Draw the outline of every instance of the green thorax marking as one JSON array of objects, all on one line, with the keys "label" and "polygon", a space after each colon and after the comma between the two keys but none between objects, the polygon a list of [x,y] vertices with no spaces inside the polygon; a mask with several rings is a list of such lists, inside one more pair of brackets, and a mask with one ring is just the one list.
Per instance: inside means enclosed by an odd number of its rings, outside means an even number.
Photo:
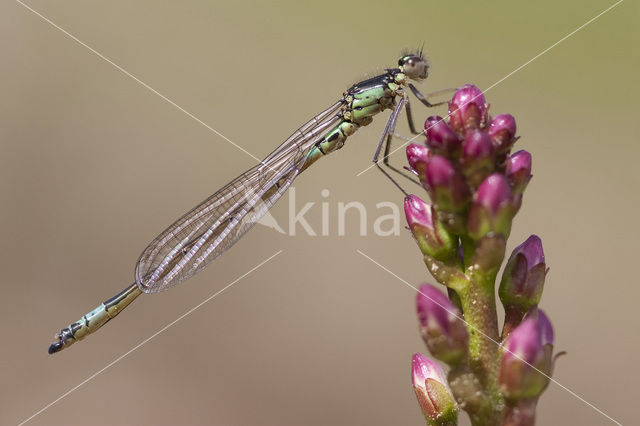
[{"label": "green thorax marking", "polygon": [[373,116],[387,109],[393,108],[396,96],[402,95],[402,90],[407,80],[406,76],[398,69],[389,69],[386,73],[355,84],[345,92],[343,96],[344,104],[342,114],[343,120],[327,133],[324,137],[309,153],[303,171],[321,157],[341,148],[344,144],[347,138],[353,134],[362,126],[368,125],[373,120]]}]

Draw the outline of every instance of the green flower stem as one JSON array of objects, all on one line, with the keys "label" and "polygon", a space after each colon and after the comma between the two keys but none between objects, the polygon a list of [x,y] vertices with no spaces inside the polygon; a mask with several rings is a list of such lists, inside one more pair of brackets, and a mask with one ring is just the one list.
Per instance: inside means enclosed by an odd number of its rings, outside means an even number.
[{"label": "green flower stem", "polygon": [[473,240],[469,237],[463,234],[460,238],[460,243],[462,248],[463,260],[464,263],[462,267],[463,271],[465,269],[465,265],[471,265],[474,256],[475,250],[475,244]]},{"label": "green flower stem", "polygon": [[480,276],[476,273],[474,279],[470,280],[465,288],[457,291],[460,298],[465,319],[468,323],[469,339],[469,348],[470,366],[490,395],[495,402],[502,402],[497,380],[500,356],[498,344],[499,336],[496,307],[493,288],[493,277]]},{"label": "green flower stem", "polygon": [[488,395],[489,404],[481,415],[481,421],[476,424],[488,425],[500,424],[500,413],[504,404],[503,396],[500,392],[498,382],[498,376],[500,361],[500,349],[496,343],[500,340],[495,299],[495,283],[497,274],[504,255],[504,238],[492,236],[477,242],[465,237],[461,238],[462,248],[466,270],[467,285],[457,291],[461,301],[463,313],[468,324],[469,338],[469,354],[471,370],[476,374]]},{"label": "green flower stem", "polygon": [[[499,425],[502,419],[502,410],[504,406],[504,401],[498,386],[498,372],[500,359],[499,346],[494,342],[499,342],[499,334],[495,296],[495,281],[498,268],[489,268],[482,270],[474,266],[468,268],[465,275],[459,268],[438,261],[429,256],[424,257],[426,266],[437,281],[456,291],[459,298],[469,334],[469,364],[471,371],[477,378],[487,397],[472,406],[465,407],[465,411],[469,412],[473,424],[478,426]],[[468,240],[469,245],[474,243]]]}]

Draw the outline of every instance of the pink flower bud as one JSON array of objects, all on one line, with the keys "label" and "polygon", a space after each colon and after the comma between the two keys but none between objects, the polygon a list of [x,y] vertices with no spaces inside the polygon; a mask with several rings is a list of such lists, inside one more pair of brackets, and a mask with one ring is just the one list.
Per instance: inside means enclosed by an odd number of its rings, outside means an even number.
[{"label": "pink flower bud", "polygon": [[499,289],[499,296],[505,308],[512,307],[516,307],[522,313],[526,312],[539,303],[542,293],[547,269],[543,251],[542,243],[539,237],[535,235],[531,235],[526,241],[514,249],[505,267]]},{"label": "pink flower bud", "polygon": [[427,189],[438,210],[449,212],[461,212],[465,210],[470,200],[470,191],[461,174],[453,165],[453,164],[443,156],[435,155],[427,162],[426,177]]},{"label": "pink flower bud", "polygon": [[442,117],[438,116],[430,116],[426,121],[424,126],[427,139],[427,146],[436,153],[451,158],[456,156],[459,151],[461,142],[459,138],[452,130]]},{"label": "pink flower bud", "polygon": [[486,178],[479,187],[474,196],[467,223],[469,234],[473,239],[478,240],[490,232],[493,232],[508,237],[510,231],[512,219],[519,207],[520,203],[519,198],[513,197],[506,178],[501,174],[495,173]]},{"label": "pink flower bud", "polygon": [[478,189],[474,202],[482,206],[492,214],[497,214],[503,206],[509,202],[511,198],[511,192],[507,182],[503,175],[495,173],[486,178]]},{"label": "pink flower bud", "polygon": [[433,207],[416,196],[412,195],[405,198],[404,205],[405,213],[408,225],[419,247],[424,255],[428,255],[438,260],[448,260],[457,255],[457,239],[450,234],[435,217]]},{"label": "pink flower bud", "polygon": [[429,425],[436,425],[440,426],[456,424],[458,409],[457,405],[447,384],[446,377],[440,366],[436,362],[429,359],[418,353],[415,353],[412,359],[412,382],[415,393],[424,415]]},{"label": "pink flower bud", "polygon": [[493,119],[490,125],[489,134],[498,154],[502,154],[508,152],[516,140],[515,136],[516,130],[516,125],[515,118],[509,114],[500,114]]},{"label": "pink flower bud", "polygon": [[475,85],[466,84],[456,91],[449,105],[449,111],[450,119],[449,124],[452,129],[460,134],[464,134],[467,129],[479,129],[484,128],[487,122],[488,108],[484,95]]},{"label": "pink flower bud", "polygon": [[554,333],[552,325],[548,317],[542,310],[538,309],[538,322],[541,332],[541,342],[543,346],[549,345],[553,346],[554,342]]},{"label": "pink flower bud", "polygon": [[463,143],[461,160],[460,160],[462,172],[467,179],[467,181],[472,187],[476,187],[490,174],[494,171],[496,166],[494,148],[491,139],[487,133],[479,130],[470,130],[466,135]]},{"label": "pink flower bud", "polygon": [[505,166],[505,174],[514,193],[522,194],[531,178],[532,158],[530,153],[524,150],[520,150],[511,155],[506,161]]},{"label": "pink flower bud", "polygon": [[468,348],[468,333],[464,323],[461,319],[462,315],[445,294],[432,285],[424,284],[419,289],[417,296],[417,312],[423,338],[432,355],[437,358],[449,364],[456,364],[465,359]]},{"label": "pink flower bud", "polygon": [[420,180],[424,184],[426,178],[425,177],[427,163],[432,154],[426,146],[417,144],[409,144],[406,149],[407,159],[411,168],[416,172]]},{"label": "pink flower bud", "polygon": [[[548,384],[549,380],[547,376],[550,374],[550,351],[546,350],[549,338],[554,338],[550,323],[545,314],[539,311],[538,318],[528,317],[510,334],[504,345],[499,375],[499,381],[503,395],[508,399],[512,400],[537,397],[542,393]],[[543,344],[543,335],[545,340]]]}]

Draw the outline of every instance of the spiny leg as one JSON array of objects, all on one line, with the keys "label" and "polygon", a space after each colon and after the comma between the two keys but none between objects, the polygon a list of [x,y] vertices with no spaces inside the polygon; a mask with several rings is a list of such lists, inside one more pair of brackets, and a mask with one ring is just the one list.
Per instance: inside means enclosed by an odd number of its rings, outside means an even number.
[{"label": "spiny leg", "polygon": [[410,196],[395,179],[385,170],[379,165],[379,158],[383,143],[387,140],[387,147],[389,143],[388,139],[391,135],[392,129],[394,129],[399,114],[406,102],[406,98],[404,96],[397,104],[393,110],[387,122],[374,154],[373,161],[377,168],[406,196]]},{"label": "spiny leg", "polygon": [[[383,159],[383,164],[390,169],[408,179],[417,185],[421,185],[419,181],[413,177],[408,175],[404,171],[392,166],[389,162],[389,157],[391,146],[391,142],[397,121],[398,116],[403,107],[406,108],[408,124],[411,132],[415,135],[420,134],[415,128],[411,108],[409,101],[409,97],[405,95],[398,103],[394,109],[387,123],[374,155],[373,162],[384,175],[407,196],[407,193],[378,163],[380,152],[386,137],[386,141]],[[409,87],[413,94],[427,107],[436,107],[448,103],[445,101],[432,104],[426,99],[429,97],[457,90],[455,89],[446,89],[431,93],[425,96],[410,82]]]},{"label": "spiny leg", "polygon": [[[404,170],[399,169],[394,166],[390,164],[389,159],[391,144],[392,139],[395,132],[395,127],[397,120],[397,116],[387,134],[387,136],[383,159],[383,163],[386,167],[404,177],[413,183],[420,186],[422,184],[412,176],[406,174]],[[403,96],[404,107],[407,114],[410,129],[413,134],[420,134],[420,132],[416,132],[415,129],[411,113],[411,112],[409,99],[407,95]]]},{"label": "spiny leg", "polygon": [[407,117],[408,125],[412,134],[417,135],[422,133],[423,132],[417,131],[416,131],[413,119],[413,116],[409,98],[407,95],[406,100],[406,102],[405,109]]},{"label": "spiny leg", "polygon": [[[391,143],[395,128],[395,120],[393,126],[388,134],[383,160],[383,164],[390,169],[406,178],[412,182],[420,186],[420,182],[412,176],[406,174],[405,170],[401,170],[390,164],[389,159]],[[425,97],[414,85],[410,83],[409,86],[414,95],[427,107],[435,107],[445,104],[446,102],[442,102],[431,104],[427,99],[427,98],[445,93],[447,93],[457,90],[453,88],[445,89],[427,94]],[[414,122],[409,97],[407,96],[403,96],[404,106],[406,111],[408,124],[411,132],[415,135],[422,133],[416,130]]]},{"label": "spiny leg", "polygon": [[[393,127],[388,135],[387,141],[384,152],[383,163],[388,168],[401,175],[413,183],[421,186],[420,181],[413,176],[406,174],[407,167],[404,171],[391,165],[389,159],[390,154],[392,137],[395,129]],[[420,135],[422,132],[416,130],[414,123],[409,97],[405,95],[404,97],[407,119],[410,130],[414,135]],[[428,104],[434,106],[441,105],[439,104],[434,105]]]},{"label": "spiny leg", "polygon": [[412,84],[410,82],[408,85],[410,89],[416,98],[427,107],[433,107],[442,105],[447,103],[447,101],[444,101],[436,103],[431,103],[426,99],[428,98],[457,90],[456,88],[450,88],[441,90],[424,95]]}]

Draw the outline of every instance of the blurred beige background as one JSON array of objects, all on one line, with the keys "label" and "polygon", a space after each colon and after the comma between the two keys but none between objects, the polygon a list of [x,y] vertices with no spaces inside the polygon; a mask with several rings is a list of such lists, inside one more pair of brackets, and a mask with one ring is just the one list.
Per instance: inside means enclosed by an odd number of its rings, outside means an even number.
[{"label": "blurred beige background", "polygon": [[[344,238],[333,228],[328,237],[286,236],[259,225],[223,257],[185,285],[157,295],[144,296],[99,333],[53,357],[45,353],[54,333],[130,283],[136,258],[149,241],[176,218],[255,162],[249,157],[13,0],[0,5],[0,125],[1,267],[0,424],[18,424],[277,251],[281,254],[30,421],[34,425],[132,424],[299,425],[423,425],[410,383],[410,355],[425,349],[416,328],[413,290],[357,253],[357,248],[416,286],[430,278],[407,232],[398,237],[359,236],[356,214],[352,215]],[[472,82],[485,89],[613,3],[609,1],[487,3],[427,1],[216,2],[29,1],[29,5],[255,155],[263,157],[301,124],[335,100],[351,84],[396,63],[400,50],[423,43],[432,63],[431,78],[421,87],[425,92]],[[534,153],[534,177],[513,230],[510,248],[534,232],[542,236],[550,270],[542,306],[554,321],[558,349],[569,353],[557,363],[556,380],[622,423],[632,424],[637,418],[638,354],[638,197],[638,4],[628,0],[486,93],[494,114],[508,111],[516,116],[521,139],[517,145]],[[336,225],[337,202],[360,201],[370,208],[369,231],[379,202],[401,202],[403,196],[373,170],[356,177],[368,165],[386,117],[381,118],[348,141],[346,148],[317,164],[296,182],[296,203],[317,202],[306,217],[315,229],[321,228],[320,201],[329,202],[332,226]],[[553,383],[540,402],[538,424],[612,425],[611,421]],[[289,198],[285,197],[274,209],[274,218],[286,224]],[[420,122],[432,112],[415,107]],[[401,152],[392,161],[405,162]]]}]

